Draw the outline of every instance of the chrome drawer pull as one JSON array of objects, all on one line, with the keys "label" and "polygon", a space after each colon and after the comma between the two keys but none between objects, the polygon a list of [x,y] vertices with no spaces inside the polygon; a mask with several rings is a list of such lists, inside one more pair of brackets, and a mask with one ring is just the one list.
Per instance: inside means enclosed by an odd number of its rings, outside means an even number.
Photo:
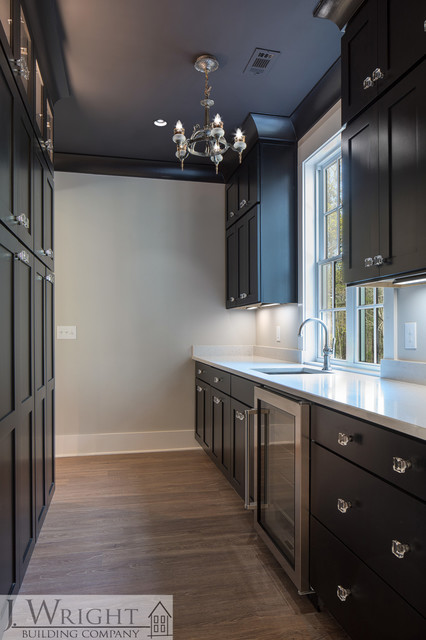
[{"label": "chrome drawer pull", "polygon": [[373,72],[372,74],[372,78],[373,82],[376,82],[384,78],[384,75],[380,68],[376,68]]},{"label": "chrome drawer pull", "polygon": [[351,590],[340,585],[338,585],[337,588],[337,597],[344,603],[351,593]]},{"label": "chrome drawer pull", "polygon": [[214,377],[213,380],[215,383],[219,383],[222,379],[218,377]]},{"label": "chrome drawer pull", "polygon": [[410,546],[407,544],[402,543],[396,539],[392,540],[392,553],[399,559],[403,559],[406,553],[410,551]]},{"label": "chrome drawer pull", "polygon": [[202,392],[202,386],[201,388],[198,384],[196,387],[197,392]]},{"label": "chrome drawer pull", "polygon": [[350,501],[345,500],[341,498],[338,498],[337,503],[337,508],[340,512],[344,514],[350,509],[352,505]]},{"label": "chrome drawer pull", "polygon": [[215,395],[213,398],[214,403],[216,404],[220,404],[221,402],[220,398],[216,397]]},{"label": "chrome drawer pull", "polygon": [[245,416],[244,413],[240,412],[241,411],[236,411],[235,415],[238,420],[243,421],[245,420]]},{"label": "chrome drawer pull", "polygon": [[363,89],[366,90],[370,88],[375,85],[374,84],[372,78],[369,76],[368,76],[364,79],[363,84]]},{"label": "chrome drawer pull", "polygon": [[351,441],[352,443],[353,437],[350,435],[348,435],[341,432],[339,432],[338,435],[338,444],[342,446],[347,446]]},{"label": "chrome drawer pull", "polygon": [[399,457],[393,457],[393,470],[396,472],[401,474],[406,472],[407,470],[411,468],[412,465],[410,461]]}]

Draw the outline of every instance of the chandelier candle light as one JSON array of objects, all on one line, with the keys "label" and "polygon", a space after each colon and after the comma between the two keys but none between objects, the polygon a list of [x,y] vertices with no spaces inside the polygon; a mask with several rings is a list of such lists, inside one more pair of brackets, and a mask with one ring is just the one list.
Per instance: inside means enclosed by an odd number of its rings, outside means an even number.
[{"label": "chandelier candle light", "polygon": [[[185,130],[180,120],[175,124],[173,140],[177,146],[176,156],[181,163],[182,171],[184,167],[184,161],[190,154],[202,157],[208,157],[215,165],[217,175],[219,163],[223,160],[223,155],[229,148],[238,153],[241,164],[242,153],[246,147],[245,137],[239,127],[234,136],[233,144],[229,144],[225,138],[225,133],[221,117],[218,113],[210,122],[210,109],[215,103],[210,97],[211,88],[208,83],[208,75],[219,68],[218,60],[212,56],[206,54],[197,58],[194,64],[195,69],[205,74],[205,83],[204,98],[200,103],[204,108],[204,126],[195,125],[191,136],[187,139],[185,135]],[[196,150],[197,145],[201,146],[203,150]]]}]

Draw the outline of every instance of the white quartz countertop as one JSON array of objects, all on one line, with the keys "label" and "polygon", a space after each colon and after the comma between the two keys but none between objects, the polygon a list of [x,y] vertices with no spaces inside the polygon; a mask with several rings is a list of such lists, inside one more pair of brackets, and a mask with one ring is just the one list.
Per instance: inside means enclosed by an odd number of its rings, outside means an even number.
[{"label": "white quartz countertop", "polygon": [[279,369],[301,367],[302,365],[257,356],[215,355],[201,357],[195,354],[192,359],[249,379],[256,383],[318,403],[412,436],[426,440],[426,386],[367,375],[336,370],[332,373],[269,375],[258,370],[263,369]]}]

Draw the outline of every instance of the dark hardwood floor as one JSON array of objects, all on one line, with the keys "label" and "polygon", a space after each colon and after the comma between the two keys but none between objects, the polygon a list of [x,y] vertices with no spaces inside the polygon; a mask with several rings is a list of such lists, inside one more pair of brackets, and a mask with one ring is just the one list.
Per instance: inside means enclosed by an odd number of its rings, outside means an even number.
[{"label": "dark hardwood floor", "polygon": [[22,594],[172,594],[174,598],[174,639],[181,640],[342,640],[348,638],[326,612],[318,613],[305,597],[299,597],[294,587],[252,528],[253,513],[244,510],[241,500],[202,450],[192,451],[71,458],[58,459],[56,492],[21,589]]}]

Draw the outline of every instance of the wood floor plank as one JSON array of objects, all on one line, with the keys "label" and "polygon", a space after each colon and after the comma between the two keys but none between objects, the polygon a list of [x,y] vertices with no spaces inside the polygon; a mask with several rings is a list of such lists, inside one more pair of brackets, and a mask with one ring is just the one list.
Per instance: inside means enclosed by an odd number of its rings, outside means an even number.
[{"label": "wood floor plank", "polygon": [[244,510],[241,500],[202,450],[193,451],[66,458],[57,460],[56,492],[21,589],[22,594],[172,594],[174,598],[174,639],[182,640],[347,640],[347,636],[326,612],[317,612],[306,598],[298,596],[292,583],[253,530],[253,513]]}]

